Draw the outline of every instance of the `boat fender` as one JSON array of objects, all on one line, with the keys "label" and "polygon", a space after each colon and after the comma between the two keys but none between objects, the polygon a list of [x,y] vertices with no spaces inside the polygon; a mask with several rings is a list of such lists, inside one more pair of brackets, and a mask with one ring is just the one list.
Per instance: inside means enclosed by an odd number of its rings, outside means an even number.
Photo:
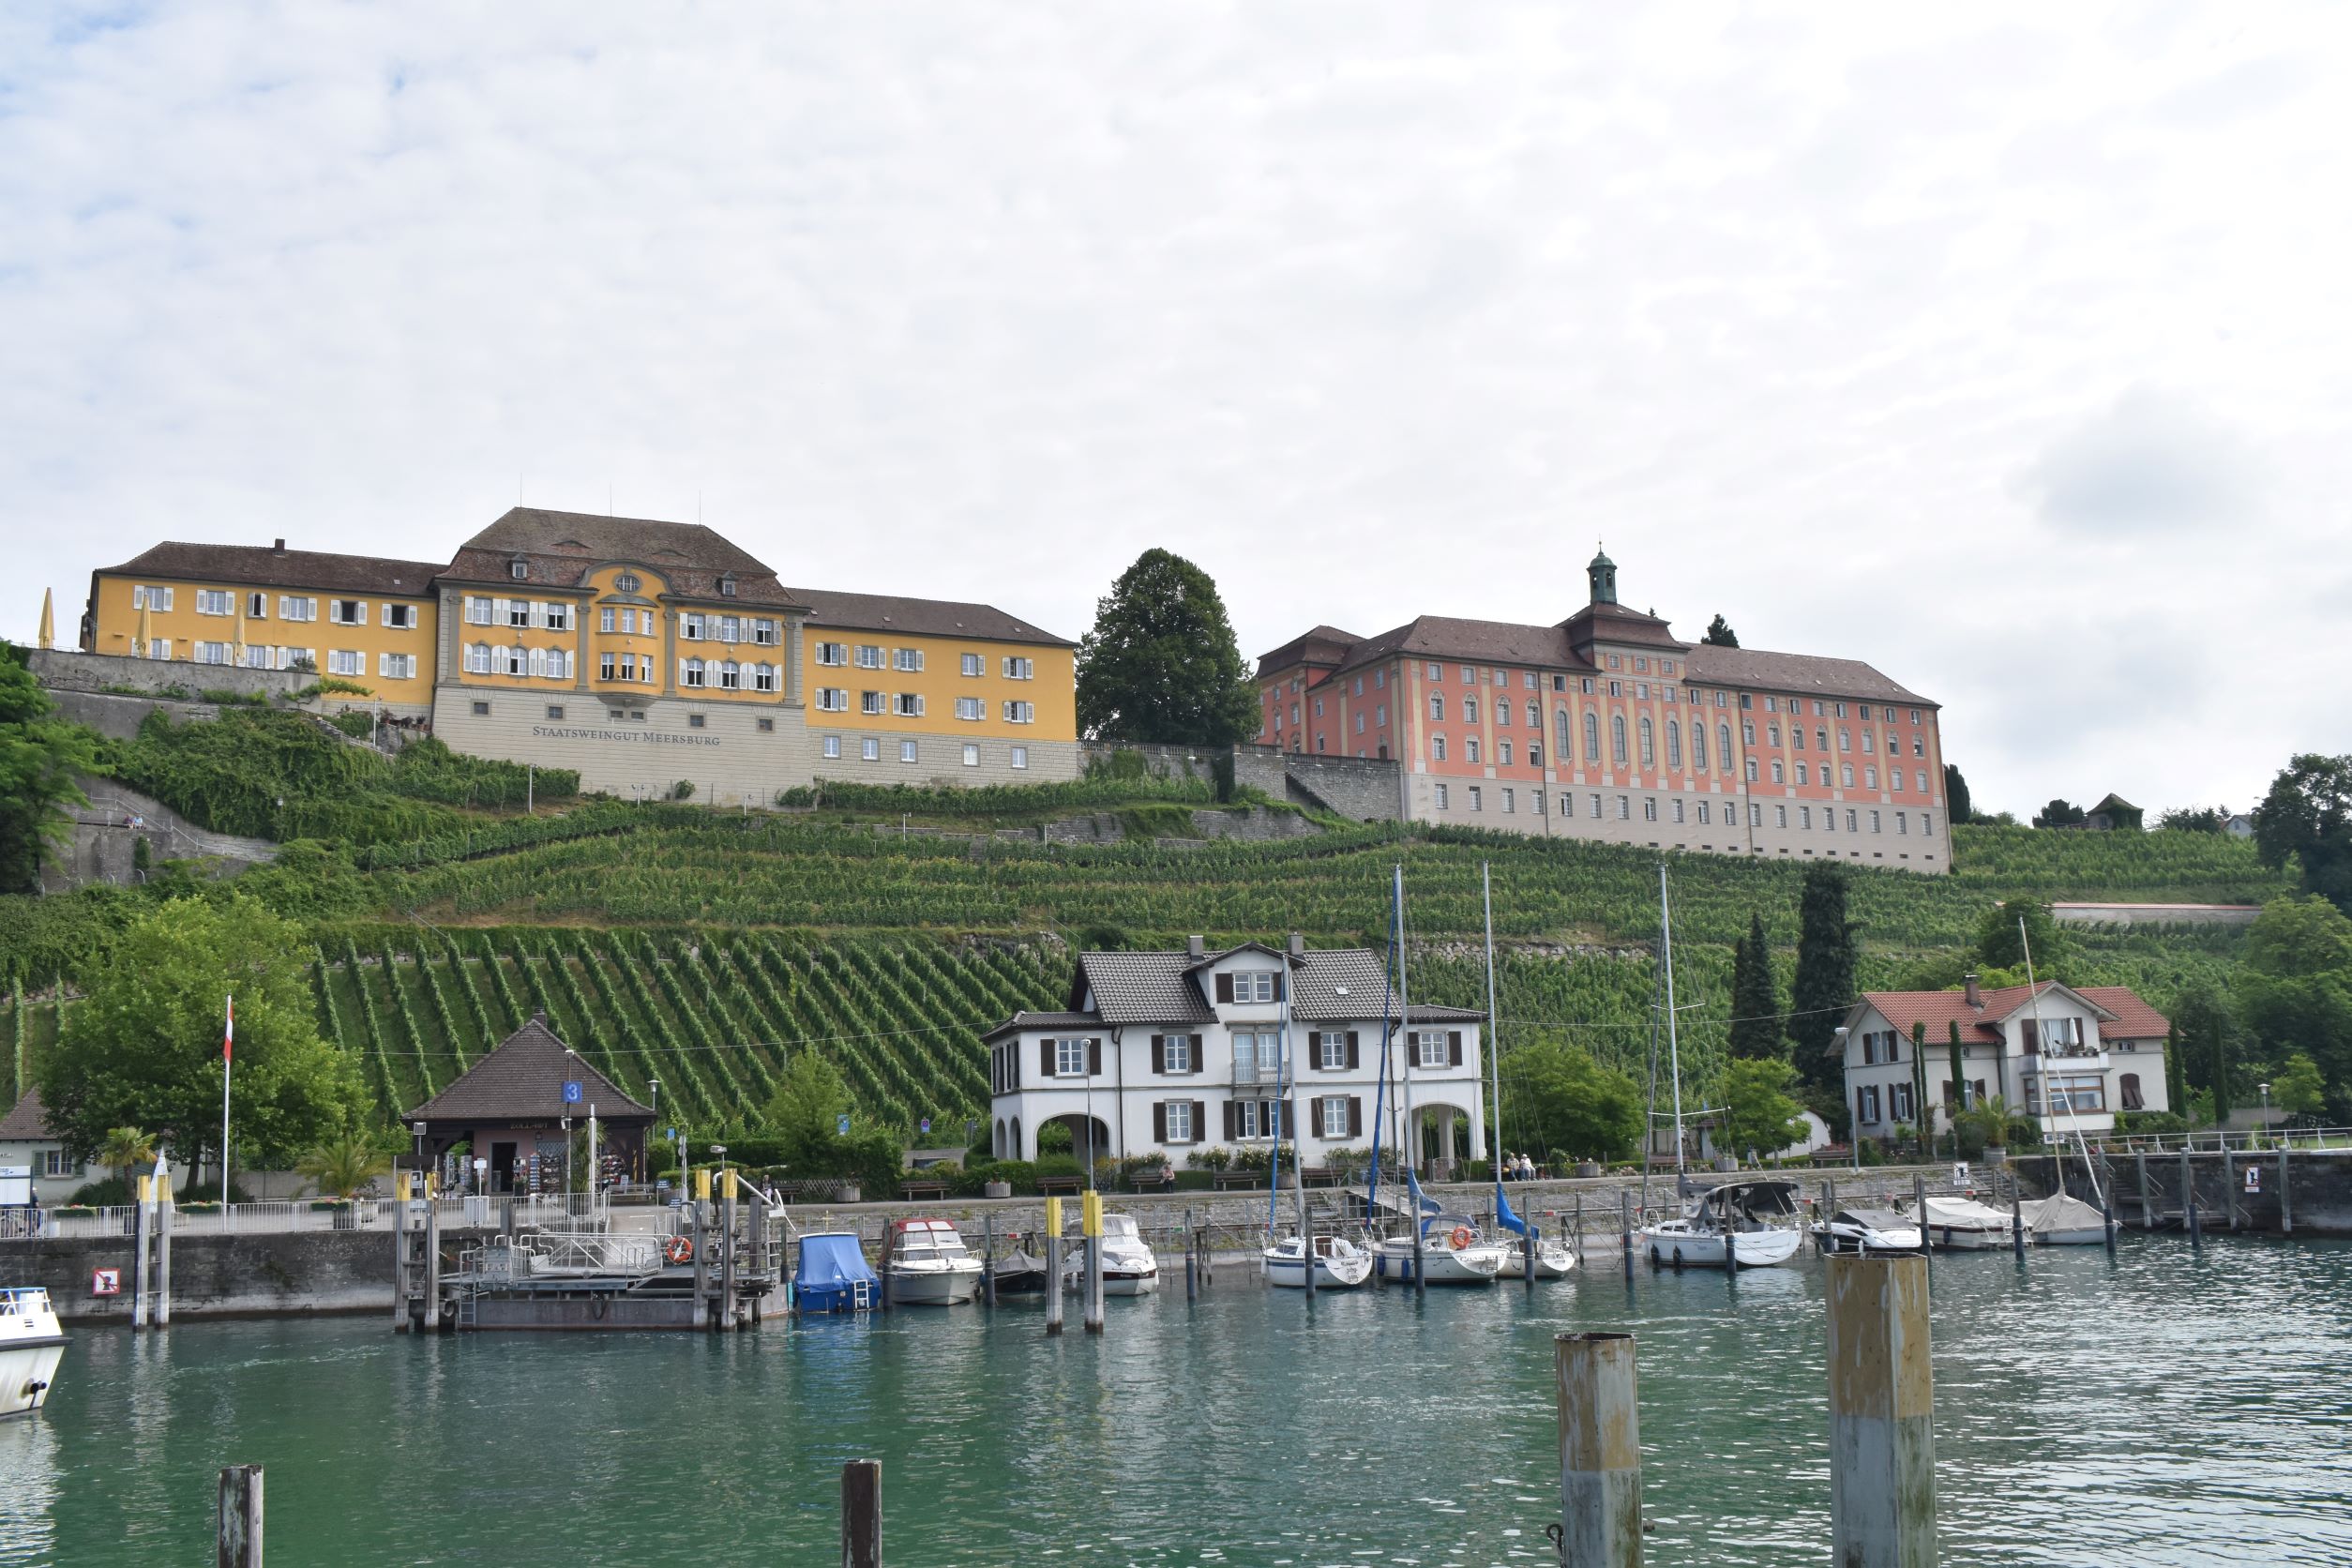
[{"label": "boat fender", "polygon": [[1470,1229],[1466,1226],[1458,1226],[1451,1232],[1450,1241],[1453,1249],[1459,1252],[1471,1246],[1474,1238]]},{"label": "boat fender", "polygon": [[680,1264],[691,1261],[694,1250],[692,1239],[682,1236],[673,1236],[664,1241],[663,1255],[668,1263]]},{"label": "boat fender", "polygon": [[607,1297],[599,1295],[592,1298],[591,1308],[592,1319],[600,1321],[607,1317],[610,1303]]}]

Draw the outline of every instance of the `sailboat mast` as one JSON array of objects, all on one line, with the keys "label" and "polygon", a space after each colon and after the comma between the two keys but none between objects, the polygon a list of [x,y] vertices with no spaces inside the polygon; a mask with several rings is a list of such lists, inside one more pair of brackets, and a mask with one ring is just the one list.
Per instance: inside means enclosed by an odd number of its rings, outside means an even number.
[{"label": "sailboat mast", "polygon": [[1412,1072],[1418,1048],[1417,1038],[1410,1026],[1410,1004],[1405,949],[1406,930],[1401,861],[1395,867],[1395,894],[1397,915],[1397,970],[1399,1025],[1404,1036],[1402,1108],[1404,1113],[1404,1134],[1401,1145],[1406,1171],[1417,1173],[1419,1159],[1419,1135],[1412,1096]]},{"label": "sailboat mast", "polygon": [[[2028,972],[2029,1008],[2038,1044],[2047,1045],[2041,1038],[2041,1021],[2039,1014],[2039,991],[2025,918],[2021,915],[2018,920],[2021,946]],[[2041,1051],[2043,1114],[2055,1117],[2048,1051]],[[2091,1164],[2086,1143],[2083,1148],[2083,1163],[2095,1198],[2099,1199],[2103,1213],[2104,1199],[2095,1167]],[[2058,1192],[2063,1195],[2065,1191],[2063,1169],[2063,1136],[2054,1141],[2054,1169]],[[2082,1143],[2079,1123],[2073,1107],[2072,1090],[2066,1092],[2066,1113],[2078,1139]]]},{"label": "sailboat mast", "polygon": [[1502,1125],[1500,1110],[1499,1060],[1499,1011],[1496,987],[1490,865],[1482,861],[1482,889],[1485,921],[1487,1006],[1486,1051],[1489,1063],[1494,1133],[1488,1150],[1489,1170],[1500,1177]]},{"label": "sailboat mast", "polygon": [[1670,907],[1666,866],[1662,862],[1659,867],[1662,924],[1662,946],[1666,1025],[1675,1121],[1676,1165],[1679,1179],[1683,1175],[1685,1168],[1681,1099],[1679,1076],[1679,1050],[1672,959]]}]

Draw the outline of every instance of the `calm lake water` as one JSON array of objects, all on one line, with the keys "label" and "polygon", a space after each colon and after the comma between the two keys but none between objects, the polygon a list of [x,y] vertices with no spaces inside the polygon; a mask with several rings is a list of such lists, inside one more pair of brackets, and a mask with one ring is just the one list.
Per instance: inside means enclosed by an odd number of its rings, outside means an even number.
[{"label": "calm lake water", "polygon": [[[226,1461],[265,1464],[271,1560],[283,1563],[819,1563],[837,1549],[837,1470],[848,1456],[882,1458],[888,1556],[897,1563],[1482,1564],[1551,1561],[1542,1528],[1557,1515],[1550,1342],[1559,1331],[1628,1327],[1637,1334],[1652,1563],[1797,1564],[1827,1561],[1828,1490],[1820,1264],[1742,1274],[1622,1275],[1600,1259],[1569,1283],[1410,1296],[1364,1291],[1306,1303],[1230,1264],[1198,1305],[1173,1291],[1108,1304],[1108,1334],[1046,1339],[1037,1304],[919,1312],[734,1335],[395,1337],[373,1317],[180,1325],[162,1339],[93,1331],[77,1335],[45,1418],[0,1427],[0,1563],[147,1564],[209,1561],[215,1473]],[[2197,1259],[2180,1241],[2127,1237],[2116,1266],[2096,1248],[2037,1252],[2022,1274],[2005,1254],[1937,1259],[1934,1328],[1941,1539],[1945,1564],[2344,1564],[2352,1554],[2352,1244],[2216,1242]]]}]

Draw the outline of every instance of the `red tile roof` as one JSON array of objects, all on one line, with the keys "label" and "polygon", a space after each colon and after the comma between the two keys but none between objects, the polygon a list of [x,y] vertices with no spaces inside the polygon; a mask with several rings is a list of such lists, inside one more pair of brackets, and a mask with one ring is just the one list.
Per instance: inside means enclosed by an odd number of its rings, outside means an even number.
[{"label": "red tile roof", "polygon": [[[1863,1000],[1879,1012],[1902,1035],[1909,1036],[1915,1024],[1923,1023],[1931,1044],[1948,1039],[1951,1023],[1960,1023],[1965,1040],[1986,1041],[1999,1038],[1998,1024],[2027,1005],[2034,992],[2023,985],[1981,991],[1981,1005],[1971,1007],[1962,990],[1863,993]],[[2111,1040],[2162,1038],[2169,1029],[2169,1021],[2127,987],[2087,987],[2067,988],[2110,1017],[2100,1021],[2101,1037]],[[2036,988],[2044,996],[2060,983],[2045,980]]]},{"label": "red tile roof", "polygon": [[444,568],[437,563],[250,546],[165,541],[115,566],[102,568],[95,575],[204,580],[272,588],[298,588],[357,594],[387,593],[421,597]]},{"label": "red tile roof", "polygon": [[28,1090],[5,1118],[0,1118],[0,1141],[57,1141],[46,1123],[45,1108],[38,1088]]}]

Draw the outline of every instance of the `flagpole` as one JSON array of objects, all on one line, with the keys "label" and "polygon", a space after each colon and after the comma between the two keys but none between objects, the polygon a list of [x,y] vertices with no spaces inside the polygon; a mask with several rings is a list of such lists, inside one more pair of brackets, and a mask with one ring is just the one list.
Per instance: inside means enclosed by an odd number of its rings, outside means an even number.
[{"label": "flagpole", "polygon": [[224,1214],[229,1213],[230,1181],[230,1098],[234,1031],[234,998],[232,994],[227,997],[223,1048],[223,1089],[220,1182],[222,1190],[220,1197]]}]

